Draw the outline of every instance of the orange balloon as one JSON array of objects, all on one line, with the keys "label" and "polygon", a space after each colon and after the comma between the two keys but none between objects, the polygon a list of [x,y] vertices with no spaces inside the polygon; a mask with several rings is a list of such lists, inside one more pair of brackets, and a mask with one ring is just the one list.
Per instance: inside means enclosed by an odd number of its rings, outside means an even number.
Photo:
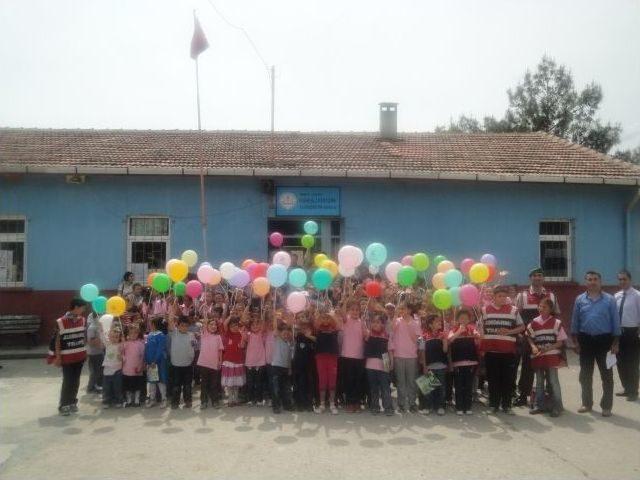
[{"label": "orange balloon", "polygon": [[148,275],[147,282],[148,285],[151,286],[153,282],[153,280],[157,274],[157,272],[153,272]]},{"label": "orange balloon", "polygon": [[441,272],[435,273],[432,278],[432,282],[433,286],[437,289],[446,289],[445,277],[444,273]]},{"label": "orange balloon", "polygon": [[261,277],[257,277],[253,282],[253,291],[257,296],[262,297],[266,296],[270,290],[270,286],[269,282],[267,278]]},{"label": "orange balloon", "polygon": [[337,277],[335,276],[339,273],[339,269],[338,266],[334,261],[327,259],[322,262],[321,267],[326,269],[330,271],[332,277]]},{"label": "orange balloon", "polygon": [[254,263],[257,263],[252,259],[247,259],[243,261],[241,265],[241,268],[246,270],[246,268],[250,265]]},{"label": "orange balloon", "polygon": [[[453,263],[454,262],[452,262],[448,260],[442,260],[437,266],[437,270],[439,273],[443,273],[443,274],[452,269],[455,267]],[[443,287],[441,288],[445,288],[447,287]]]}]

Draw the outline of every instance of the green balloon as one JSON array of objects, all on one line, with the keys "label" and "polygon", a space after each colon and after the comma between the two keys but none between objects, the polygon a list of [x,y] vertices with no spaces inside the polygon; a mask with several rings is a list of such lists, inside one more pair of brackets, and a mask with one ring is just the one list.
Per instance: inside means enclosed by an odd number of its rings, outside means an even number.
[{"label": "green balloon", "polygon": [[98,296],[97,298],[93,300],[92,305],[94,311],[98,314],[103,314],[106,312],[106,308],[107,298],[103,296]]},{"label": "green balloon", "polygon": [[453,302],[453,297],[450,291],[443,289],[437,289],[433,294],[432,301],[433,305],[437,308],[441,310],[445,310],[451,307]]},{"label": "green balloon", "polygon": [[319,268],[313,273],[312,278],[312,283],[316,289],[321,290],[326,290],[332,282],[332,278],[331,273],[328,269],[323,268]]},{"label": "green balloon", "polygon": [[185,296],[186,292],[186,284],[183,282],[176,282],[173,287],[174,292],[176,296]]},{"label": "green balloon", "polygon": [[160,293],[164,293],[169,291],[171,285],[171,281],[169,277],[166,273],[158,273],[154,278],[152,284],[153,288]]},{"label": "green balloon", "polygon": [[417,271],[414,267],[410,266],[403,266],[398,272],[397,281],[400,286],[407,287],[411,286],[416,281],[417,277]]},{"label": "green balloon", "polygon": [[289,272],[289,284],[295,287],[300,288],[304,287],[307,281],[307,275],[305,271],[300,268],[295,268]]},{"label": "green balloon", "polygon": [[301,241],[302,246],[306,248],[310,248],[314,246],[315,242],[315,240],[313,236],[308,234],[304,234],[306,235],[302,236]]},{"label": "green balloon", "polygon": [[438,264],[447,259],[445,256],[441,255],[436,255],[438,256],[434,257],[433,262],[434,266],[438,267]]},{"label": "green balloon", "polygon": [[412,265],[417,271],[421,272],[427,270],[429,266],[429,257],[424,253],[416,253],[413,257]]}]

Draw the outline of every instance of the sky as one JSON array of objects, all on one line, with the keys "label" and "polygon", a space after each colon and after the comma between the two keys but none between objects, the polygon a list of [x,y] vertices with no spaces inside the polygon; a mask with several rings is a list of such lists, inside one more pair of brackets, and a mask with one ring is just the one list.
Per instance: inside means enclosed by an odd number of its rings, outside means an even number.
[{"label": "sky", "polygon": [[[194,61],[188,56],[195,9],[211,46],[199,59],[203,129],[268,130],[270,126],[270,87],[266,64],[276,67],[275,130],[298,131],[377,131],[379,101],[398,101],[398,131],[430,131],[461,114],[502,116],[507,107],[507,89],[516,85],[528,68],[533,70],[545,53],[571,69],[578,88],[594,80],[601,85],[605,94],[598,117],[623,126],[622,142],[617,148],[640,146],[640,0],[445,0],[340,0],[3,0],[0,4],[0,127],[151,129],[197,129]],[[244,28],[258,50],[257,54],[238,26]]]}]

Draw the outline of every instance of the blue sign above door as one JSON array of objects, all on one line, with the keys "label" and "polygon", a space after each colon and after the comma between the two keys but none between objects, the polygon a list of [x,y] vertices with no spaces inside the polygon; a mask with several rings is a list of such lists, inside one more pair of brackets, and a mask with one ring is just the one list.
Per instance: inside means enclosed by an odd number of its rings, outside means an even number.
[{"label": "blue sign above door", "polygon": [[340,216],[341,207],[340,194],[340,189],[337,187],[282,187],[278,186],[276,189],[276,216]]}]

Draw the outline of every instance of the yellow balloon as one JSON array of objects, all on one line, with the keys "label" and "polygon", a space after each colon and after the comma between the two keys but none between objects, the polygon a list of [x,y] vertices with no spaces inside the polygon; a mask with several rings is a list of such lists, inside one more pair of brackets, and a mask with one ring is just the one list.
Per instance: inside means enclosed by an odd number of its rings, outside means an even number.
[{"label": "yellow balloon", "polygon": [[197,253],[193,250],[187,250],[182,253],[181,259],[186,263],[188,267],[192,267],[196,265],[198,261],[198,257]]},{"label": "yellow balloon", "polygon": [[433,286],[437,289],[446,289],[445,277],[444,273],[441,272],[435,273],[432,278],[432,282]]},{"label": "yellow balloon", "polygon": [[321,254],[316,254],[314,257],[314,263],[316,267],[321,268],[324,261],[328,260],[328,258],[326,254],[320,253]]},{"label": "yellow balloon", "polygon": [[[448,260],[442,260],[437,266],[437,270],[439,273],[443,273],[443,274],[450,270],[454,268],[454,263]],[[446,288],[444,287],[438,287],[441,288]]]},{"label": "yellow balloon", "polygon": [[262,297],[266,296],[270,290],[270,286],[269,282],[267,278],[261,277],[257,277],[253,282],[253,291],[257,296]]},{"label": "yellow balloon", "polygon": [[328,259],[323,261],[320,267],[329,270],[333,278],[337,276],[339,272],[339,268],[337,264],[333,261]]},{"label": "yellow balloon", "polygon": [[173,282],[181,281],[187,277],[189,269],[187,263],[181,260],[170,260],[167,264],[167,273],[170,278]]},{"label": "yellow balloon", "polygon": [[108,299],[106,303],[106,313],[112,315],[116,316],[120,316],[125,313],[126,309],[126,302],[122,297],[118,296],[113,296]]},{"label": "yellow balloon", "polygon": [[469,269],[469,277],[472,283],[477,283],[475,284],[484,283],[489,277],[490,273],[488,268],[485,264],[481,263],[476,263]]}]

